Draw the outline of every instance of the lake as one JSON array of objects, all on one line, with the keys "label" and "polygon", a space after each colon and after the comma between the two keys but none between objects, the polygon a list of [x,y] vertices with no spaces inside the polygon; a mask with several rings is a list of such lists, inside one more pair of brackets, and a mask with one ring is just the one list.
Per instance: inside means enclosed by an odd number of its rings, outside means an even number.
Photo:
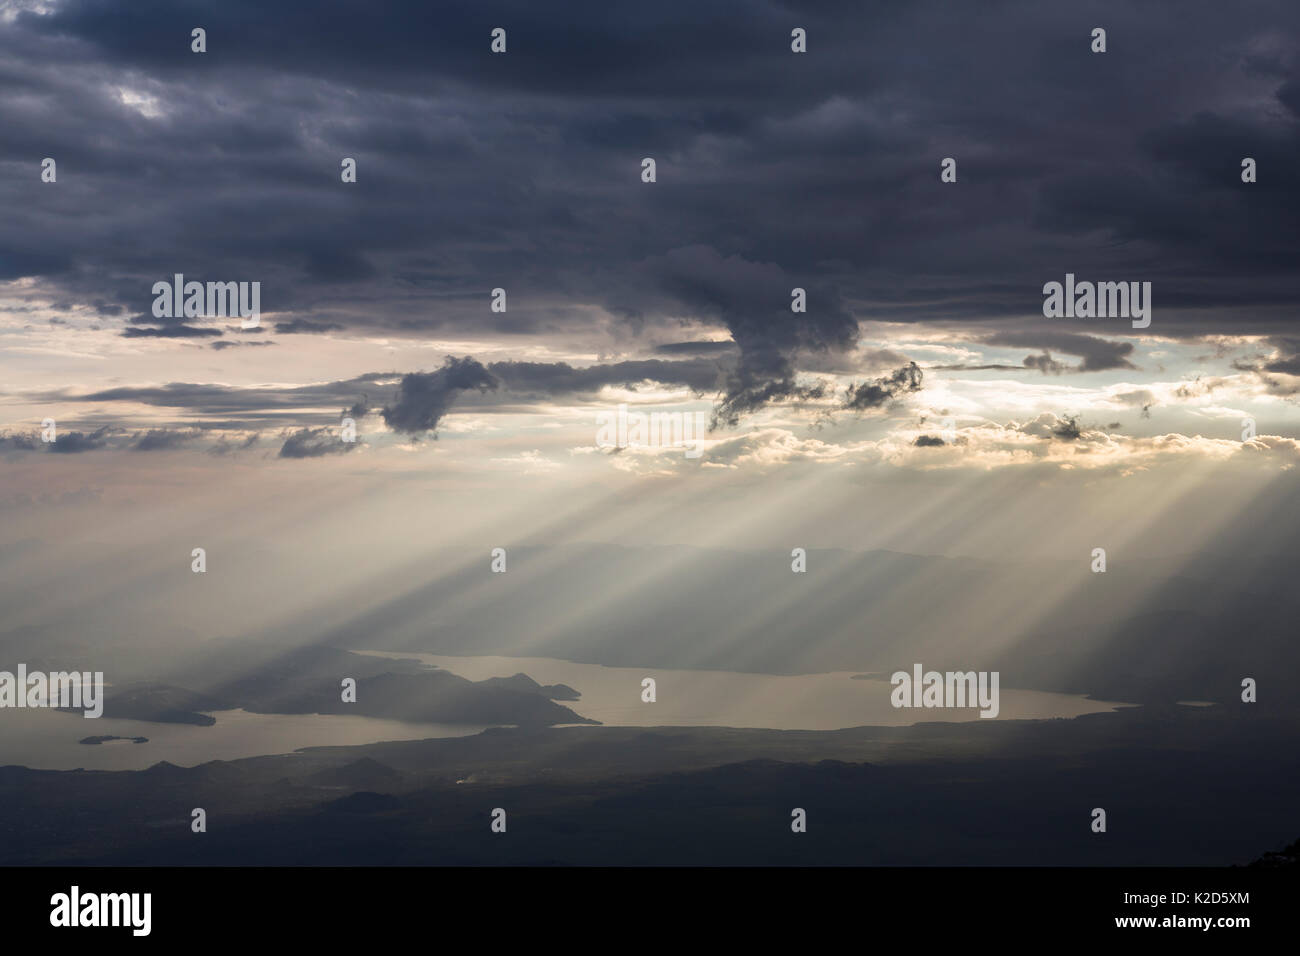
[{"label": "lake", "polygon": [[[255,714],[240,710],[210,712],[217,724],[208,727],[159,723],[104,717],[92,719],[48,709],[6,709],[0,715],[0,765],[16,764],[38,769],[140,770],[164,760],[180,766],[191,766],[213,760],[231,760],[245,757],[287,753],[303,747],[365,744],[382,741],[465,736],[483,731],[485,725],[422,724],[359,716]],[[82,737],[108,735],[149,738],[147,743],[116,741],[95,745],[79,744]]]},{"label": "lake", "polygon": [[[360,651],[371,656],[418,659],[474,681],[523,673],[542,684],[564,683],[581,693],[580,701],[562,703],[580,715],[613,726],[716,726],[794,730],[831,730],[868,725],[903,725],[932,720],[955,721],[978,720],[978,709],[894,709],[890,703],[891,684],[879,674],[864,679],[852,672],[792,675],[613,667],[545,658],[484,656],[476,657]],[[241,710],[211,712],[218,723],[209,727],[107,718],[92,719],[48,709],[6,709],[0,716],[0,765],[15,764],[41,769],[140,770],[164,760],[180,766],[290,752],[303,747],[356,745],[385,741],[464,736],[481,732],[486,725],[424,724],[360,716],[254,714]],[[1068,718],[1127,706],[1073,695],[1002,688],[999,719]],[[80,745],[82,737],[106,735],[149,738],[145,744],[119,740],[97,745]],[[641,680],[646,677],[656,678],[657,702],[641,702]]]},{"label": "lake", "polygon": [[[582,716],[619,726],[718,726],[791,730],[833,730],[867,725],[895,726],[935,720],[951,722],[980,719],[978,709],[894,708],[889,701],[893,687],[885,675],[874,675],[874,679],[855,679],[859,672],[836,672],[802,675],[775,675],[725,671],[611,667],[545,658],[481,656],[461,657],[416,653],[353,651],[374,656],[418,659],[474,681],[523,673],[542,684],[564,683],[581,693],[581,700],[560,702]],[[1001,688],[999,720],[1068,717],[1109,711],[1130,705],[1087,699],[1081,695]],[[646,677],[656,678],[657,702],[641,702],[641,680]]]}]

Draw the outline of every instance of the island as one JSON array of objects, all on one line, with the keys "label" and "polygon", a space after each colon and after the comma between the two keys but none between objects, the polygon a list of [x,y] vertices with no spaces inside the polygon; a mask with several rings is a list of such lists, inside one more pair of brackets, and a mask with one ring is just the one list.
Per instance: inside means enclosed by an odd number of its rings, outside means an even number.
[{"label": "island", "polygon": [[85,745],[100,745],[107,742],[116,741],[129,741],[135,744],[142,744],[148,742],[148,738],[142,736],[130,737],[114,735],[102,735],[98,736],[89,736],[81,739],[79,743]]}]

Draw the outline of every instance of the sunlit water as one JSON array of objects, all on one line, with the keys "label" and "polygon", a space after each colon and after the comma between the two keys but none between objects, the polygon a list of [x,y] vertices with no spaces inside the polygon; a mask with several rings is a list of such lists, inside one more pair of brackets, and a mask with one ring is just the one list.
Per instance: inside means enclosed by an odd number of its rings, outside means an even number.
[{"label": "sunlit water", "polygon": [[[463,736],[480,732],[485,725],[420,724],[360,716],[254,714],[241,710],[211,712],[217,724],[206,727],[101,717],[93,719],[47,709],[5,709],[0,718],[0,765],[21,765],[37,769],[139,770],[164,760],[183,767],[211,761],[284,753],[303,747],[365,744],[381,741]],[[79,744],[87,736],[147,737],[149,742],[114,741],[97,745]]]},{"label": "sunlit water", "polygon": [[[475,681],[524,673],[542,684],[566,684],[581,693],[580,700],[560,702],[580,715],[613,726],[718,726],[791,730],[830,730],[869,725],[904,725],[925,721],[978,721],[979,709],[896,709],[890,704],[891,684],[879,674],[862,680],[852,672],[783,676],[739,672],[610,667],[545,658],[461,657],[412,653],[357,652],[396,658],[414,658]],[[0,765],[14,764],[42,769],[139,770],[164,760],[182,766],[254,756],[289,753],[303,747],[357,745],[385,741],[464,736],[481,732],[485,725],[414,723],[360,716],[254,714],[239,710],[212,712],[218,723],[208,727],[107,718],[90,719],[49,709],[6,709],[0,722]],[[1114,710],[1124,705],[1063,694],[1003,688],[999,696],[999,720],[1069,717]],[[107,735],[149,738],[143,744],[120,740],[96,745],[79,744],[82,737]],[[656,678],[657,701],[642,703],[642,679]]]},{"label": "sunlit water", "polygon": [[[855,679],[855,671],[786,676],[724,671],[610,667],[552,659],[484,656],[460,657],[425,654],[356,651],[385,657],[411,658],[443,668],[474,681],[523,673],[542,684],[565,684],[581,693],[579,701],[561,703],[583,716],[616,726],[719,726],[792,730],[832,730],[868,725],[905,725],[926,721],[980,720],[978,708],[893,708],[889,698],[894,688],[882,674],[870,679]],[[1068,717],[1114,710],[1126,705],[1057,693],[1000,688],[998,720]],[[654,677],[658,699],[653,703],[642,703],[642,679]]]}]

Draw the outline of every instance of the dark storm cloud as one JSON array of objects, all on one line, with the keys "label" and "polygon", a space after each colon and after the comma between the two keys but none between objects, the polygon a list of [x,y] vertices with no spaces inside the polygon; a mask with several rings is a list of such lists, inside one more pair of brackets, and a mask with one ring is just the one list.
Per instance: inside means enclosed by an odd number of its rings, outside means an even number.
[{"label": "dark storm cloud", "polygon": [[342,324],[331,322],[318,322],[305,319],[295,319],[288,322],[277,323],[275,327],[276,334],[322,333],[341,330],[345,328]]},{"label": "dark storm cloud", "polygon": [[288,434],[279,452],[279,457],[296,459],[321,457],[327,455],[348,453],[357,447],[356,443],[342,440],[338,429],[322,427],[320,428],[304,428]]},{"label": "dark storm cloud", "polygon": [[1067,366],[1055,360],[1048,352],[1044,351],[1041,355],[1027,355],[1023,362],[1024,368],[1036,369],[1046,374],[1060,374],[1071,369]]},{"label": "dark storm cloud", "polygon": [[230,340],[222,340],[210,343],[209,347],[217,351],[239,346],[272,346],[278,344],[274,342],[262,341],[252,341],[242,342]]},{"label": "dark storm cloud", "polygon": [[[982,364],[935,365],[929,367],[938,370],[975,371],[1033,369],[1048,374],[1081,373],[1120,369],[1137,369],[1128,359],[1136,347],[1130,342],[1119,342],[1084,334],[1035,328],[1023,328],[996,332],[976,338],[979,344],[1004,347],[1023,347],[1041,349],[1039,353],[1025,356],[1020,366],[994,363]],[[1058,360],[1051,354],[1052,350],[1082,358],[1076,366]]]},{"label": "dark storm cloud", "polygon": [[12,451],[34,451],[41,443],[37,433],[4,432],[0,434],[0,448],[6,448]]},{"label": "dark storm cloud", "polygon": [[402,377],[394,403],[383,408],[381,414],[386,424],[395,431],[411,434],[419,434],[436,430],[438,423],[448,412],[460,392],[472,390],[486,391],[498,388],[500,382],[477,361],[468,356],[463,358],[447,357],[442,368],[430,373],[411,373]]},{"label": "dark storm cloud", "polygon": [[125,337],[187,338],[222,336],[223,332],[217,329],[198,327],[180,324],[155,327],[129,326],[122,331]]},{"label": "dark storm cloud", "polygon": [[1059,421],[1052,429],[1052,434],[1057,438],[1064,441],[1073,441],[1079,439],[1082,433],[1076,416],[1069,416],[1059,420]]},{"label": "dark storm cloud", "polygon": [[871,382],[866,382],[851,386],[847,390],[843,404],[844,408],[860,411],[883,406],[904,394],[917,391],[922,387],[923,371],[913,362],[896,370],[890,375]]},{"label": "dark storm cloud", "polygon": [[131,449],[137,451],[148,451],[171,450],[185,446],[200,436],[200,432],[196,430],[182,432],[163,429],[150,429],[143,434],[131,445]]},{"label": "dark storm cloud", "polygon": [[788,358],[773,350],[756,351],[727,379],[725,396],[715,408],[710,427],[711,431],[722,425],[735,427],[743,415],[776,401],[808,401],[822,398],[827,393],[827,386],[821,383],[800,386],[794,379],[795,367]]},{"label": "dark storm cloud", "polygon": [[1274,373],[1300,377],[1300,336],[1271,336],[1263,341],[1270,354],[1260,354],[1233,361],[1232,367],[1240,371],[1254,373],[1268,393],[1288,398],[1300,393],[1300,388],[1293,379],[1278,379]]},{"label": "dark storm cloud", "polygon": [[[1022,347],[1041,349],[1043,354],[1027,356],[1024,360],[1024,366],[1058,374],[1063,371],[1091,372],[1115,369],[1132,369],[1137,368],[1126,358],[1134,352],[1134,343],[1113,341],[1094,336],[1068,332],[1053,332],[1049,330],[1025,329],[998,332],[983,339],[984,344],[999,346]],[[1048,353],[1049,349],[1080,357],[1082,361],[1076,366],[1069,366],[1056,362]]]},{"label": "dark storm cloud", "polygon": [[57,435],[56,440],[46,446],[51,452],[58,453],[71,454],[97,450],[106,446],[111,430],[108,426],[103,426],[95,431],[87,433],[75,431]]},{"label": "dark storm cloud", "polygon": [[1265,344],[1275,352],[1271,357],[1252,360],[1239,360],[1233,363],[1234,367],[1244,371],[1270,372],[1300,375],[1300,337],[1286,336],[1276,336],[1265,340]]},{"label": "dark storm cloud", "polygon": [[[398,377],[393,373],[372,373],[349,380],[284,389],[260,387],[239,388],[213,384],[179,383],[143,387],[127,386],[97,391],[82,395],[66,391],[43,393],[38,397],[45,402],[125,402],[172,408],[182,408],[201,414],[214,416],[256,414],[272,417],[276,415],[295,415],[299,409],[315,406],[336,406],[353,401],[376,382]],[[245,429],[247,422],[230,422],[232,428]]]},{"label": "dark storm cloud", "polygon": [[[651,257],[642,266],[639,277],[650,302],[657,296],[667,300],[664,306],[718,322],[726,327],[740,352],[739,361],[728,371],[723,384],[724,395],[715,412],[715,423],[735,425],[741,415],[776,400],[816,398],[821,395],[822,385],[802,386],[795,382],[795,357],[801,352],[845,352],[857,342],[857,321],[843,306],[837,291],[824,283],[798,279],[776,264],[754,261],[739,255],[724,256],[711,246],[699,245],[674,249],[664,255]],[[801,290],[803,311],[794,311],[795,289]],[[636,303],[628,301],[623,310],[631,316],[637,313]]]},{"label": "dark storm cloud", "polygon": [[[806,396],[800,364],[851,346],[858,320],[967,322],[974,341],[1011,318],[1040,314],[1042,285],[1071,271],[1083,279],[1154,283],[1154,333],[1173,336],[1283,332],[1293,326],[1300,198],[1299,6],[1286,0],[1252,4],[1251,15],[1205,0],[1097,7],[1024,2],[794,5],[713,0],[651,4],[579,2],[558,10],[529,1],[368,4],[330,0],[303,6],[236,0],[193,2],[69,0],[44,15],[26,12],[0,33],[0,160],[16,172],[0,179],[0,277],[36,276],[45,297],[133,314],[123,334],[175,339],[217,335],[217,330],[148,320],[152,283],[178,272],[199,280],[258,281],[282,333],[368,328],[414,337],[442,329],[580,340],[592,326],[584,306],[604,306],[630,336],[710,321],[730,331],[740,356],[725,378],[718,418],[728,422],[769,401]],[[1055,353],[1082,356],[1077,371],[1127,367],[1125,354],[1080,353],[1038,342],[1029,364],[1054,371]],[[1090,53],[1089,30],[1104,20],[1110,52]],[[198,23],[208,30],[208,53],[190,53],[189,30]],[[509,53],[489,53],[489,30],[507,26]],[[509,312],[488,312],[489,289],[509,290]],[[39,159],[58,159],[58,184],[39,182]],[[1258,159],[1259,182],[1240,182],[1241,157]],[[791,54],[789,32],[807,28],[809,53]],[[940,183],[939,160],[957,158],[958,182]],[[808,289],[808,313],[790,313],[793,286]],[[340,183],[339,161],[357,158],[357,183]],[[639,181],[643,156],[658,159],[658,182]],[[1054,329],[1083,333],[1084,323],[1060,321]]]}]

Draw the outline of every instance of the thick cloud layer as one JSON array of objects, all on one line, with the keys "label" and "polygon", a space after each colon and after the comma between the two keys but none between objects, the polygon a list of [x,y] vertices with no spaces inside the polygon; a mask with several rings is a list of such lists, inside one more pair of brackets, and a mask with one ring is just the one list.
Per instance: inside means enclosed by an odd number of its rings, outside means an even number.
[{"label": "thick cloud layer", "polygon": [[[1281,0],[1240,10],[1206,1],[1140,5],[754,4],[725,0],[653,5],[577,3],[560,12],[529,2],[370,5],[332,0],[297,9],[244,0],[184,4],[71,0],[17,13],[0,34],[2,201],[0,278],[37,277],[36,294],[95,307],[126,336],[185,340],[230,334],[208,320],[158,321],[150,312],[152,283],[178,272],[202,281],[260,281],[278,335],[368,329],[412,335],[451,330],[519,337],[585,334],[589,305],[607,309],[632,337],[680,322],[717,323],[732,334],[741,356],[727,378],[719,416],[726,421],[775,398],[801,395],[799,354],[848,349],[861,319],[969,321],[989,330],[1005,317],[1037,314],[1043,284],[1071,271],[1086,279],[1152,281],[1160,335],[1283,333],[1295,314],[1300,135],[1299,7]],[[1124,357],[1057,350],[1084,356],[1076,371],[1123,367]],[[1124,330],[1061,320],[1061,330],[1123,334]],[[1247,155],[1258,162],[1258,183],[1242,184],[1239,165]],[[808,289],[808,313],[789,311],[790,288]],[[508,53],[489,52],[492,27],[508,29]],[[58,160],[58,183],[40,183],[39,161]],[[509,289],[509,311],[488,310],[494,287]],[[190,29],[207,29],[207,53],[190,53]],[[808,53],[790,52],[792,27],[807,29]],[[1028,367],[1060,371],[1046,344]],[[957,159],[958,182],[940,182],[940,159]],[[1108,52],[1091,53],[1090,31],[1107,28]],[[641,159],[657,159],[657,183],[640,182]],[[342,158],[357,159],[357,183],[340,182]]]}]

